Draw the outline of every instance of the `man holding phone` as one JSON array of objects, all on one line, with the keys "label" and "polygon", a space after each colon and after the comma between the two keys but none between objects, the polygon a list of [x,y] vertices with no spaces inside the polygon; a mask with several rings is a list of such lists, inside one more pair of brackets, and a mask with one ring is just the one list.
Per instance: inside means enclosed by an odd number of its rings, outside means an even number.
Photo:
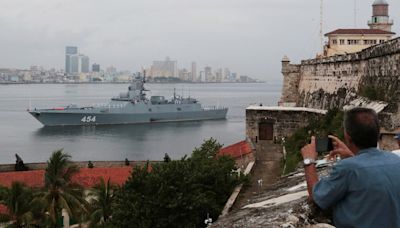
[{"label": "man holding phone", "polygon": [[332,208],[334,224],[337,227],[400,227],[400,156],[377,149],[380,128],[377,115],[374,110],[363,108],[356,108],[346,112],[344,122],[344,135],[346,144],[334,136],[329,136],[333,142],[333,150],[329,152],[331,159],[339,155],[342,159],[333,167],[329,176],[319,180],[315,165],[315,161],[317,157],[315,136],[311,138],[311,143],[302,148],[301,153],[304,159],[305,173],[310,200],[316,203],[320,208],[325,209]]}]

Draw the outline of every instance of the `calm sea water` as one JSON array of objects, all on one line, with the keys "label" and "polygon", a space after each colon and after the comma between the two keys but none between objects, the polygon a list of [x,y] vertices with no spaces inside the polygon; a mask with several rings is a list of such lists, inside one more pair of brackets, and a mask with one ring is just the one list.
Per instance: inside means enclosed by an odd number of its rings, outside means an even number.
[{"label": "calm sea water", "polygon": [[108,102],[110,98],[126,91],[128,84],[89,84],[69,85],[63,84],[47,85],[0,85],[0,163],[15,163],[14,153],[18,153],[25,162],[41,162],[47,160],[53,150],[62,148],[72,156],[73,160],[80,161],[95,160],[123,160],[127,158],[131,160],[161,160],[166,152],[173,158],[180,158],[186,154],[190,154],[194,147],[200,146],[204,139],[212,137],[225,145],[229,145],[245,138],[245,108],[251,104],[275,105],[280,95],[281,85],[274,85],[262,83],[253,84],[149,84],[145,86],[152,91],[147,95],[163,95],[171,98],[175,87],[178,94],[197,98],[204,105],[208,106],[219,105],[229,107],[227,120],[168,123],[157,123],[133,125],[60,127],[44,127],[25,111],[29,106],[39,108],[49,108],[73,104],[88,105]]}]

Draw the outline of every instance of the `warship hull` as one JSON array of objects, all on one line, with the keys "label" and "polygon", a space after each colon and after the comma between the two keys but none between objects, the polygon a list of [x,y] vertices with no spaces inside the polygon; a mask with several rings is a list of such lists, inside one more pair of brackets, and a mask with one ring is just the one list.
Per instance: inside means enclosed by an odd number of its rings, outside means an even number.
[{"label": "warship hull", "polygon": [[187,112],[154,113],[112,113],[90,112],[73,112],[50,110],[39,110],[29,111],[29,113],[45,126],[60,126],[83,125],[100,125],[123,124],[136,124],[143,123],[166,122],[191,121],[205,120],[226,119],[227,109],[209,109],[211,110],[206,110]]}]

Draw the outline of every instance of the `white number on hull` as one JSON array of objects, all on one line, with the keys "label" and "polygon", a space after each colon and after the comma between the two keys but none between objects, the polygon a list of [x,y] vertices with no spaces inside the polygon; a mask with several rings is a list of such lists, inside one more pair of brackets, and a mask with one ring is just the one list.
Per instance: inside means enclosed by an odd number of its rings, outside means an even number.
[{"label": "white number on hull", "polygon": [[88,123],[92,122],[96,122],[96,116],[84,116],[81,120],[81,122]]}]

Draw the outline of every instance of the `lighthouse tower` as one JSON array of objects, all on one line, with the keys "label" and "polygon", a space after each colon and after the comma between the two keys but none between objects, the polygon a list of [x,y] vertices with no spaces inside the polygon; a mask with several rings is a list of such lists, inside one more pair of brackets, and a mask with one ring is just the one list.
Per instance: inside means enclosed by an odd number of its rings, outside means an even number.
[{"label": "lighthouse tower", "polygon": [[387,0],[375,0],[375,1],[372,6],[373,8],[373,12],[372,21],[371,19],[368,23],[370,29],[378,29],[383,30],[389,32],[391,32],[391,28],[393,24],[393,20],[389,20],[389,4],[385,1]]}]

